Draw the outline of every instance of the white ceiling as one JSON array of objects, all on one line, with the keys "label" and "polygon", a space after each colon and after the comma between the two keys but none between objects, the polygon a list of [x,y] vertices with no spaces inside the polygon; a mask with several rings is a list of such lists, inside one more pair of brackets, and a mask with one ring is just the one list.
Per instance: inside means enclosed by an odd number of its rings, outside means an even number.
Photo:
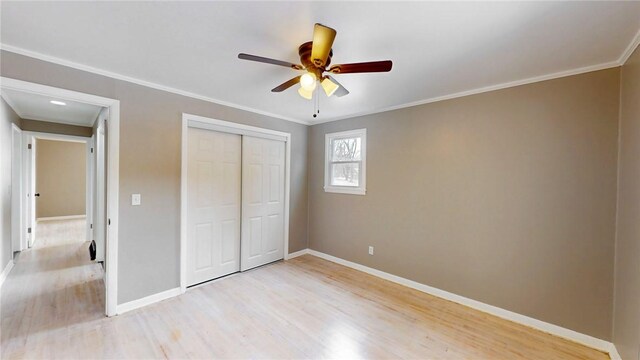
[{"label": "white ceiling", "polygon": [[[53,98],[41,95],[7,89],[2,89],[2,96],[18,115],[23,119],[37,120],[51,122],[82,126],[92,126],[102,108],[99,106],[61,99]],[[62,101],[67,104],[65,106],[55,105],[49,102],[53,100]]]},{"label": "white ceiling", "polygon": [[640,2],[340,2],[5,2],[1,4],[1,41],[5,49],[39,56],[80,67],[88,66],[121,78],[127,77],[220,102],[292,120],[312,121],[313,103],[299,97],[294,87],[282,93],[271,93],[270,89],[298,74],[294,71],[283,67],[238,60],[237,53],[244,52],[298,63],[297,46],[311,40],[313,24],[319,22],[337,29],[332,64],[390,59],[394,62],[393,71],[380,74],[345,74],[335,76],[351,93],[343,98],[320,98],[320,122],[476,92],[484,88],[497,88],[541,78],[615,66],[636,40],[640,24]]}]

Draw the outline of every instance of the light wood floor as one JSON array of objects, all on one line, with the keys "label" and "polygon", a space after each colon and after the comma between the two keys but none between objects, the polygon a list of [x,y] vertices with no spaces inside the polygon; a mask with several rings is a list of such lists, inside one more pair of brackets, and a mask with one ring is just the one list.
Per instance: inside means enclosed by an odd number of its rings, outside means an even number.
[{"label": "light wood floor", "polygon": [[[272,264],[192,289],[184,295],[112,318],[105,318],[100,267],[88,261],[87,244],[72,238],[74,223],[50,223],[62,231],[41,232],[49,237],[21,255],[1,290],[1,358],[50,358],[73,359],[102,358],[265,358],[269,359],[308,358],[511,359],[609,359],[604,353],[410,289],[310,256]],[[67,234],[56,238],[55,233]]]}]

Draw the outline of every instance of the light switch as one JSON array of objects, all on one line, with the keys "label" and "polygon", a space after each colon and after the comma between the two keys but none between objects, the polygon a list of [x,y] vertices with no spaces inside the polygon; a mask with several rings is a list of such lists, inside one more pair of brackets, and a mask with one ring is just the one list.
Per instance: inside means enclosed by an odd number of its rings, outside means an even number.
[{"label": "light switch", "polygon": [[131,197],[131,204],[135,206],[142,204],[141,203],[141,194],[132,194]]}]

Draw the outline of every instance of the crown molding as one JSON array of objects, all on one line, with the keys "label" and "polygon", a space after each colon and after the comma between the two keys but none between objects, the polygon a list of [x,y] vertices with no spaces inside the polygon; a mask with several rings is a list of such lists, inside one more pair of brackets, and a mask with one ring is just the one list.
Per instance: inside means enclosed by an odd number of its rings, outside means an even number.
[{"label": "crown molding", "polygon": [[171,87],[121,74],[78,63],[10,45],[0,43],[0,50],[6,51],[29,57],[63,66],[70,67],[79,70],[116,79],[159,90],[213,103],[274,118],[301,124],[306,125],[311,125],[307,121],[291,118],[242,105],[209,97],[188,91]]},{"label": "crown molding", "polygon": [[441,96],[426,99],[408,103],[352,114],[342,117],[331,119],[316,121],[311,124],[314,125],[364,116],[417,106],[447,100],[473,95],[525,85],[575,75],[612,68],[621,66],[618,60],[606,63],[569,70],[515,81],[498,84]]},{"label": "crown molding", "polygon": [[618,60],[618,62],[620,66],[624,65],[636,49],[640,43],[640,28],[628,46],[622,54]]},{"label": "crown molding", "polygon": [[288,121],[310,126],[391,111],[442,101],[529,84],[606,69],[622,66],[640,44],[640,29],[617,60],[604,63],[523,79],[464,91],[397,105],[350,114],[343,116],[325,120],[309,121],[291,118],[249,107],[209,97],[183,90],[151,82],[66,60],[13,46],[0,43],[0,49],[10,52],[69,67],[84,71],[117,79],[160,90],[213,103]]}]

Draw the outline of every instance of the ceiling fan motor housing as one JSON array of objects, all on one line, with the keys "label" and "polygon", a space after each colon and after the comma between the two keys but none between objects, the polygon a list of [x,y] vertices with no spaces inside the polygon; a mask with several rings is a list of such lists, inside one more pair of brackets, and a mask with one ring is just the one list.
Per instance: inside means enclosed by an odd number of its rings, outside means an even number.
[{"label": "ceiling fan motor housing", "polygon": [[333,53],[331,49],[324,65],[322,65],[321,61],[311,59],[311,55],[313,42],[309,41],[311,42],[306,42],[299,46],[299,52],[300,60],[303,65],[307,71],[314,73],[317,79],[322,79],[322,75],[331,62],[331,60]]}]

